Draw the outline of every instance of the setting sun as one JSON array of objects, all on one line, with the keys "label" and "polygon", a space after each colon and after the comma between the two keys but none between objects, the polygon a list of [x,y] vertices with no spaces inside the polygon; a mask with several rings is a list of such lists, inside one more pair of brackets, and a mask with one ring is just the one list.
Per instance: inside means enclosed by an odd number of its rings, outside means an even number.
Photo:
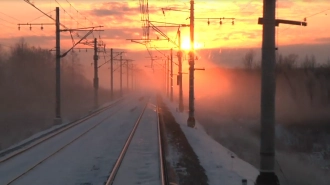
[{"label": "setting sun", "polygon": [[[182,42],[182,46],[181,46],[183,50],[190,50],[190,39],[188,38],[184,38]],[[194,46],[195,49],[199,49],[203,47],[204,46],[200,43],[195,41]]]}]

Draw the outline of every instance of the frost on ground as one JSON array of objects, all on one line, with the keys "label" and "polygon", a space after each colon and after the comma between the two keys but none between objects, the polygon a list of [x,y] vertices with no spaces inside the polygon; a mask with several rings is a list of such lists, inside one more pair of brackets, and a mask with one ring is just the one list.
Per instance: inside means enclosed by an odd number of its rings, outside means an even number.
[{"label": "frost on ground", "polygon": [[[256,168],[237,157],[237,155],[221,145],[210,137],[204,130],[202,126],[197,121],[195,128],[186,127],[186,123],[188,116],[186,113],[180,113],[175,111],[177,106],[167,100],[163,100],[165,103],[165,111],[173,119],[172,122],[169,120],[165,121],[167,128],[169,124],[176,125],[178,130],[171,130],[172,135],[182,132],[182,134],[187,143],[183,147],[180,143],[172,142],[173,151],[175,155],[172,154],[172,160],[179,160],[180,156],[177,151],[181,150],[184,151],[191,149],[194,156],[195,164],[200,165],[200,171],[196,171],[192,178],[194,181],[189,183],[196,184],[209,184],[211,185],[216,184],[237,185],[241,185],[243,179],[247,179],[248,184],[254,184],[254,181],[259,173]],[[190,166],[183,166],[182,164],[181,169],[187,170],[196,167]],[[193,159],[184,154],[183,154],[184,158]],[[205,181],[199,182],[195,180],[205,179]],[[169,139],[170,143],[172,138],[170,134]],[[190,174],[186,171],[185,174]],[[184,147],[188,147],[185,150]]]},{"label": "frost on ground", "polygon": [[203,185],[208,184],[208,178],[205,173],[205,169],[201,165],[197,155],[196,154],[193,149],[189,144],[189,142],[184,134],[181,129],[179,124],[176,121],[169,110],[159,96],[158,103],[160,106],[160,111],[161,119],[165,128],[166,136],[168,144],[168,153],[167,158],[168,162],[171,166],[172,170],[174,171],[175,179],[176,183],[182,185]]}]

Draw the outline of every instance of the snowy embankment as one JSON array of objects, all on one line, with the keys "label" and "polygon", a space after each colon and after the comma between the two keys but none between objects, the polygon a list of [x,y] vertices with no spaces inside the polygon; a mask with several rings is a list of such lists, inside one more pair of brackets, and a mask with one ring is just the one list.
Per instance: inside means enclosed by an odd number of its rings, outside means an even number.
[{"label": "snowy embankment", "polygon": [[213,139],[207,134],[202,126],[201,126],[196,119],[196,125],[193,129],[187,126],[186,121],[187,123],[188,116],[187,112],[181,113],[177,111],[177,104],[171,102],[167,99],[163,98],[164,102],[172,113],[176,120],[176,122],[180,124],[181,128],[189,142],[194,151],[197,155],[199,159],[201,164],[204,168],[208,177],[210,185],[216,184],[237,185],[242,184],[242,180],[246,179],[248,183],[252,185],[259,173],[257,169],[251,165],[237,157],[233,152],[224,147]]}]

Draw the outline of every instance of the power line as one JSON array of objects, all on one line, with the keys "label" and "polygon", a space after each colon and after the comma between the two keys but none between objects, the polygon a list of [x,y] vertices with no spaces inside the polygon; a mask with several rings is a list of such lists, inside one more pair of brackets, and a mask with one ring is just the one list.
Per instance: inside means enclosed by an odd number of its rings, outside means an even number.
[{"label": "power line", "polygon": [[0,20],[2,20],[10,24],[14,24],[15,26],[15,23],[7,21],[7,20],[0,18]]},{"label": "power line", "polygon": [[15,29],[14,27],[11,27],[7,25],[0,23],[0,25],[4,26],[8,28]]},{"label": "power line", "polygon": [[93,26],[94,23],[93,22],[86,18],[86,16],[82,15],[71,3],[67,0],[66,1],[70,6],[71,7],[78,13],[85,18],[85,20],[89,21]]},{"label": "power line", "polygon": [[[42,17],[47,16],[45,15],[44,14],[30,21],[27,22],[32,22],[36,20],[41,18]],[[52,10],[46,13],[47,15],[56,10]],[[21,20],[20,22],[22,22]]]},{"label": "power line", "polygon": [[18,19],[11,16],[2,12],[0,12],[2,14],[10,18],[14,19],[18,21],[21,21],[19,20]]}]

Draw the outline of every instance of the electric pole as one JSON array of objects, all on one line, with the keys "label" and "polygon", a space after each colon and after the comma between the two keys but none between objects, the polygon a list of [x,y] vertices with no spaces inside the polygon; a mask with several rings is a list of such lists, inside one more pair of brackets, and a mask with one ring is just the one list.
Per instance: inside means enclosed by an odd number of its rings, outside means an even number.
[{"label": "electric pole", "polygon": [[120,54],[120,96],[123,97],[122,84],[122,54]]},{"label": "electric pole", "polygon": [[55,73],[56,79],[56,106],[56,116],[54,120],[55,125],[56,124],[60,124],[62,123],[61,112],[61,84],[60,86],[61,80],[60,70],[61,66],[60,61],[61,56],[60,51],[60,20],[59,11],[59,7],[56,7],[56,17],[55,21],[56,27],[56,75]]},{"label": "electric pole", "polygon": [[179,47],[178,56],[179,70],[178,75],[179,91],[179,111],[182,112],[183,112],[184,108],[183,103],[183,95],[182,78],[182,58],[181,41],[181,33],[179,29],[178,32]]},{"label": "electric pole", "polygon": [[166,94],[167,92],[167,96],[169,99],[169,85],[170,81],[169,78],[170,74],[169,76],[170,71],[169,68],[170,58],[171,57],[167,56],[167,62],[166,71],[166,75],[167,83],[166,84],[167,90]]},{"label": "electric pole", "polygon": [[190,3],[190,46],[189,65],[189,116],[187,121],[187,125],[192,128],[195,127],[195,120],[194,113],[195,109],[194,104],[194,63],[194,0],[191,0]]},{"label": "electric pole", "polygon": [[275,43],[275,26],[279,26],[279,23],[290,24],[294,25],[307,26],[307,22],[293,21],[289,20],[275,19],[276,5],[276,0],[263,0],[263,18],[258,18],[258,24],[263,24],[262,47],[262,64],[261,87],[261,133],[260,156],[260,173],[256,180],[256,185],[279,185],[279,181],[277,176],[275,173],[275,96],[276,88],[275,65],[275,50],[277,50]]},{"label": "electric pole", "polygon": [[165,96],[167,92],[167,80],[166,77],[167,79],[166,69],[167,63],[166,65],[167,61],[168,60],[164,59],[164,84]]},{"label": "electric pole", "polygon": [[126,62],[127,66],[126,64],[127,78],[127,93],[129,89],[129,64],[128,59]]},{"label": "electric pole", "polygon": [[97,52],[98,52],[97,42],[97,38],[94,38],[94,108],[96,109],[98,106],[98,89],[99,85],[98,72],[98,56]]},{"label": "electric pole", "polygon": [[170,55],[171,59],[170,57],[171,63],[171,73],[170,71],[171,75],[170,73],[171,82],[171,86],[170,99],[172,103],[173,101],[173,54],[172,47],[170,51],[171,57]]},{"label": "electric pole", "polygon": [[132,64],[131,67],[131,88],[132,92],[134,88],[133,86],[134,82],[133,83],[134,78],[133,74],[134,76],[134,64]]},{"label": "electric pole", "polygon": [[111,77],[110,81],[111,79],[110,84],[111,96],[111,100],[114,100],[113,84],[113,50],[111,47],[110,54],[110,79]]}]

